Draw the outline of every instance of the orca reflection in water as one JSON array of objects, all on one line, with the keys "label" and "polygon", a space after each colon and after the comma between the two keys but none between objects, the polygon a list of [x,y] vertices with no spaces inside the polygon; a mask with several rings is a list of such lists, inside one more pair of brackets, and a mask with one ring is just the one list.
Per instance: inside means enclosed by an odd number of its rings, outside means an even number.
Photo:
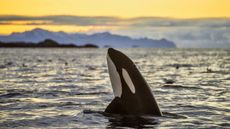
[{"label": "orca reflection in water", "polygon": [[119,51],[112,48],[108,49],[107,57],[108,69],[112,86],[115,97],[105,110],[106,113],[118,114],[133,115],[151,115],[162,116],[162,114],[156,101],[147,83],[139,71],[136,66],[126,55]]}]

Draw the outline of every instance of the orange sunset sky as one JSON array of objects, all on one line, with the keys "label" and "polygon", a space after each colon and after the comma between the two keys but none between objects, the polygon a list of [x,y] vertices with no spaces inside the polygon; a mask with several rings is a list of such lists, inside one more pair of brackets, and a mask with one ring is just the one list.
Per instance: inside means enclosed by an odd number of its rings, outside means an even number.
[{"label": "orange sunset sky", "polygon": [[[166,17],[182,19],[193,18],[217,18],[215,17],[230,18],[230,0],[0,0],[0,17],[4,17],[7,15],[32,16],[36,16],[59,15],[65,15],[84,16],[88,17],[97,16],[109,16],[122,18],[149,17]],[[106,29],[117,29],[113,26],[100,26],[90,25],[86,26],[66,25],[28,25],[31,21],[20,20],[10,21],[5,20],[0,18],[0,34],[9,34],[13,32],[21,32],[26,30],[30,30],[34,28],[42,28],[54,31],[66,31],[70,32],[75,31],[82,31]],[[32,21],[35,22],[43,22],[42,20]]]}]

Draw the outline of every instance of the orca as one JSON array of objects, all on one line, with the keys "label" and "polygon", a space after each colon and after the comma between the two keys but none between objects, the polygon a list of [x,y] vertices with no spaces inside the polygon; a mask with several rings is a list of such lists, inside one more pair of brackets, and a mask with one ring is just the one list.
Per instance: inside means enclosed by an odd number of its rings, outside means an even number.
[{"label": "orca", "polygon": [[129,57],[124,54],[121,52],[112,48],[109,48],[107,54],[107,60],[108,70],[114,95],[115,97],[105,110],[105,113],[115,114],[128,115],[147,115],[162,116],[162,113],[150,89],[148,84],[143,77],[136,66]]}]

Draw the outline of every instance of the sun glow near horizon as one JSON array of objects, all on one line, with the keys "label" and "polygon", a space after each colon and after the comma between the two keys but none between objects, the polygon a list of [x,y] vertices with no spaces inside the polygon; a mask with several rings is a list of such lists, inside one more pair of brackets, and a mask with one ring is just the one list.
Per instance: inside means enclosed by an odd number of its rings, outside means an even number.
[{"label": "sun glow near horizon", "polygon": [[[166,1],[158,0],[96,0],[57,0],[59,1],[51,0],[19,0],[0,0],[0,16],[12,15],[27,16],[39,16],[62,15],[85,16],[85,17],[102,16],[109,16],[122,18],[127,19],[127,18],[144,17],[166,17],[184,19],[202,18],[225,17],[230,18],[230,0],[195,0],[191,1],[181,0],[164,0]],[[89,26],[63,25],[43,25],[20,24],[27,21],[0,21],[0,34],[9,34],[13,32],[21,32],[26,30],[30,30],[36,28],[41,28],[54,31],[63,31],[74,32],[78,31],[82,32],[94,30],[108,30],[115,29],[118,27],[110,26],[91,25]],[[43,21],[38,19],[38,23]],[[5,22],[9,22],[6,25]],[[12,24],[8,24],[11,22]]]},{"label": "sun glow near horizon", "polygon": [[1,0],[0,6],[1,10],[0,15],[28,15],[32,16],[45,15],[68,15],[91,16],[108,16],[131,17],[141,17],[146,16],[167,17],[184,18],[219,17],[230,17],[230,0],[195,0],[191,1],[181,0],[169,0],[165,1],[159,0],[124,0],[99,0],[95,1],[89,0],[57,0],[59,1],[51,0],[19,0],[21,1],[15,0]]}]

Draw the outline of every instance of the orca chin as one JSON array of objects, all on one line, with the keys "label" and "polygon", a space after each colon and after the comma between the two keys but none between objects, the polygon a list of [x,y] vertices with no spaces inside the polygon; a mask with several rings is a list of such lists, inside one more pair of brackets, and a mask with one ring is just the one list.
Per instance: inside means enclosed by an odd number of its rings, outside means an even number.
[{"label": "orca chin", "polygon": [[105,110],[105,113],[119,114],[130,115],[151,115],[162,116],[162,114],[158,105],[148,85],[148,84],[143,77],[135,65],[130,58],[121,52],[112,48],[108,49],[107,57],[107,61],[109,74],[113,91],[115,97]]}]

